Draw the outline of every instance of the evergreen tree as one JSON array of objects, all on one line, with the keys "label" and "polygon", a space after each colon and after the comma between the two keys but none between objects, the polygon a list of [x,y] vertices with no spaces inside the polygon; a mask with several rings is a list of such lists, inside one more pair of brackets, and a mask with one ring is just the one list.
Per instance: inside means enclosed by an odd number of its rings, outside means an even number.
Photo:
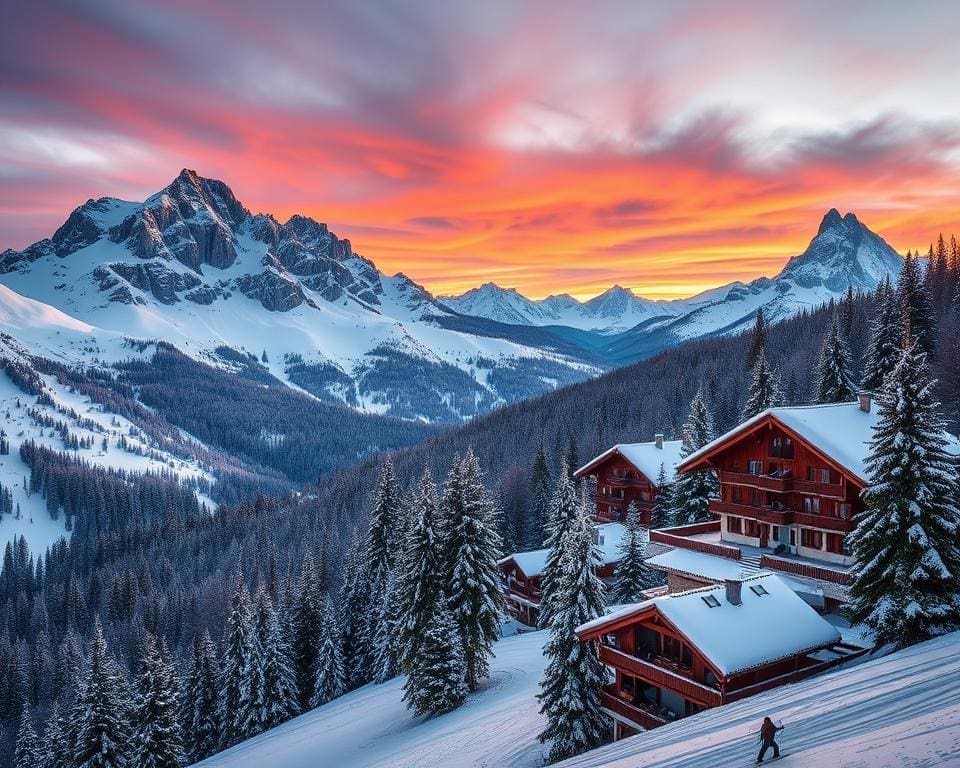
[{"label": "evergreen tree", "polygon": [[936,329],[930,297],[917,259],[908,252],[897,283],[897,294],[904,327],[918,345],[918,349],[929,356],[934,351],[936,340]]},{"label": "evergreen tree", "polygon": [[547,717],[547,726],[539,736],[542,742],[550,742],[549,761],[554,762],[579,754],[598,745],[608,730],[608,721],[600,706],[600,691],[606,680],[606,670],[598,657],[599,645],[597,641],[580,642],[575,633],[576,627],[605,613],[603,584],[595,572],[601,561],[599,552],[594,545],[592,525],[585,509],[581,506],[577,515],[567,528],[559,545],[561,551],[549,638],[543,650],[548,660],[538,697],[541,703],[541,713]]},{"label": "evergreen tree", "polygon": [[17,733],[14,754],[14,768],[42,768],[42,762],[39,742],[33,724],[29,704],[23,704],[20,721]]},{"label": "evergreen tree", "polygon": [[346,674],[343,661],[342,649],[338,624],[329,596],[325,595],[321,603],[321,622],[320,649],[316,665],[316,673],[310,707],[318,707],[346,693]]},{"label": "evergreen tree", "polygon": [[943,424],[931,395],[933,383],[928,374],[925,356],[915,344],[908,343],[878,398],[878,417],[867,465],[870,484],[864,492],[866,508],[850,538],[855,557],[854,579],[851,589],[851,614],[854,620],[871,628],[879,644],[892,643],[903,647],[955,629],[960,621],[960,546],[956,537],[960,525],[959,488],[956,464],[947,453]]},{"label": "evergreen tree", "polygon": [[375,621],[372,627],[373,663],[372,673],[374,682],[382,684],[399,674],[399,648],[398,631],[401,621],[398,602],[399,598],[397,572],[392,570],[387,573],[387,580],[382,586],[382,599],[377,600]]},{"label": "evergreen tree", "polygon": [[145,637],[140,673],[137,682],[133,717],[132,740],[133,753],[132,764],[141,768],[179,768],[186,763],[179,720],[177,713],[177,687],[173,668],[163,656],[153,636],[148,633]]},{"label": "evergreen tree", "polygon": [[524,522],[521,544],[523,550],[537,549],[542,545],[548,529],[551,491],[551,478],[545,450],[542,441],[538,447],[531,474],[529,504],[528,512]]},{"label": "evergreen tree", "polygon": [[437,576],[442,573],[443,563],[436,529],[439,518],[436,488],[429,472],[425,469],[419,484],[416,506],[417,518],[406,544],[398,588],[399,614],[402,618],[398,633],[399,660],[404,671],[409,671],[418,654],[420,645],[432,614],[439,603],[447,601],[442,579]]},{"label": "evergreen tree", "polygon": [[[288,622],[282,605],[273,608],[269,596],[265,592],[261,611],[264,616],[262,639],[260,645],[259,663],[262,667],[263,693],[262,698],[262,713],[258,719],[262,724],[262,731],[271,728],[292,718],[299,712],[298,693],[296,685],[296,677],[292,660],[292,652],[287,631]],[[262,624],[258,620],[258,630]]]},{"label": "evergreen tree", "polygon": [[823,342],[817,369],[817,379],[816,402],[825,404],[849,402],[855,398],[856,391],[850,375],[851,366],[849,351],[841,330],[839,319],[835,314]]},{"label": "evergreen tree", "polygon": [[196,762],[216,752],[220,742],[221,725],[218,704],[220,697],[220,683],[221,675],[215,648],[209,633],[206,629],[202,634],[195,638],[191,663],[186,684],[186,709],[184,720],[188,742],[190,760]]},{"label": "evergreen tree", "polygon": [[398,485],[392,460],[388,454],[382,465],[374,493],[367,540],[368,567],[371,573],[373,582],[378,585],[386,580],[385,574],[395,569],[399,558],[401,541],[398,537],[401,527],[401,520],[403,516],[401,493]]},{"label": "evergreen tree", "polygon": [[321,634],[321,605],[323,597],[320,588],[319,579],[312,555],[307,551],[304,556],[293,599],[292,614],[293,641],[292,656],[301,710],[306,709],[312,697],[314,680],[316,676],[316,665],[322,641]]},{"label": "evergreen tree", "polygon": [[345,558],[344,573],[340,594],[340,606],[341,610],[340,623],[345,655],[345,665],[348,688],[352,690],[369,682],[372,678],[371,640],[367,636],[368,622],[367,618],[371,602],[371,593],[368,570],[365,566],[365,546],[363,537],[355,531],[354,536]]},{"label": "evergreen tree", "polygon": [[557,485],[552,498],[550,508],[548,536],[545,546],[549,551],[541,577],[541,598],[538,622],[541,628],[549,626],[551,611],[551,602],[554,591],[554,581],[561,553],[560,544],[567,529],[580,512],[582,501],[571,478],[566,462],[564,460],[557,481]]},{"label": "evergreen tree", "polygon": [[466,669],[462,645],[456,625],[442,596],[437,595],[438,599],[423,626],[423,633],[417,644],[417,652],[411,661],[404,689],[404,700],[415,715],[437,715],[456,709],[464,702],[468,691],[465,679]]},{"label": "evergreen tree", "polygon": [[650,512],[649,528],[653,530],[669,526],[673,483],[667,480],[665,464],[661,463],[656,481],[656,496]]},{"label": "evergreen tree", "polygon": [[613,598],[615,602],[623,604],[637,602],[643,599],[642,590],[652,585],[653,581],[652,571],[645,561],[647,534],[642,523],[642,517],[635,502],[631,502],[627,510],[626,521],[626,535],[621,539],[618,549],[619,560],[615,569]]},{"label": "evergreen tree", "polygon": [[762,307],[757,310],[755,322],[751,337],[751,341],[747,359],[746,370],[751,373],[754,370],[758,357],[763,353],[766,347],[767,339],[767,326],[764,313]]},{"label": "evergreen tree", "polygon": [[[671,525],[682,525],[701,522],[711,519],[709,512],[709,499],[719,496],[719,485],[716,475],[709,470],[680,474],[673,485],[670,501]],[[691,403],[689,415],[683,427],[681,456],[686,457],[703,447],[715,438],[713,420],[701,390],[695,396]]]},{"label": "evergreen tree", "polygon": [[225,632],[219,718],[222,728],[222,748],[226,748],[250,736],[246,728],[252,703],[253,641],[249,598],[241,569],[238,569]]},{"label": "evergreen tree", "polygon": [[450,471],[459,477],[452,485],[455,493],[444,495],[445,515],[450,524],[446,545],[455,552],[452,580],[449,586],[449,606],[462,643],[467,685],[471,691],[476,689],[478,680],[487,676],[489,669],[488,657],[492,654],[492,645],[499,636],[504,602],[497,563],[501,554],[501,541],[497,529],[495,508],[485,489],[479,464],[473,451],[469,449],[463,459]]},{"label": "evergreen tree", "polygon": [[897,298],[888,278],[877,288],[874,304],[874,317],[871,323],[871,329],[869,342],[865,357],[865,368],[860,387],[871,392],[879,392],[887,375],[892,371],[900,357],[903,335],[902,319]]},{"label": "evergreen tree", "polygon": [[569,442],[565,460],[565,465],[572,481],[579,482],[574,476],[575,471],[580,467],[578,447],[576,437],[571,436]]},{"label": "evergreen tree", "polygon": [[41,768],[65,768],[73,764],[73,756],[70,742],[58,701],[54,699],[44,732],[41,751]]},{"label": "evergreen tree", "polygon": [[752,379],[748,392],[747,401],[742,414],[744,420],[748,419],[769,408],[779,405],[782,399],[779,381],[777,376],[768,364],[765,354],[761,349],[756,359],[752,372]]},{"label": "evergreen tree", "polygon": [[109,653],[100,623],[98,618],[95,623],[94,636],[85,678],[75,701],[72,719],[75,733],[73,763],[76,768],[127,768],[130,749],[128,712],[129,702],[123,678]]}]

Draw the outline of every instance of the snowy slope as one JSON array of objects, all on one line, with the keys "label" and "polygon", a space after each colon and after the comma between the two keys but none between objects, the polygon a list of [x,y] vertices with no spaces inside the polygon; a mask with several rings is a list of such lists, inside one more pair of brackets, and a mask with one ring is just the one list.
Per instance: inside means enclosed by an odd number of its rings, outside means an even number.
[{"label": "snowy slope", "polygon": [[[193,357],[218,364],[217,348],[224,346],[261,356],[266,351],[272,375],[321,399],[342,401],[359,409],[433,421],[459,421],[500,405],[598,374],[598,367],[550,349],[532,347],[505,337],[495,338],[443,328],[435,320],[453,315],[402,273],[389,278],[352,250],[350,241],[337,238],[325,225],[298,215],[282,224],[271,216],[247,212],[226,185],[185,170],[167,187],[140,204],[104,198],[79,206],[53,236],[23,250],[0,253],[0,281],[7,289],[0,296],[0,314],[27,298],[60,311],[37,309],[43,329],[52,326],[44,313],[100,339],[101,333],[169,341]],[[10,332],[27,343],[53,347],[61,358],[87,363],[87,358],[55,337],[24,323]]]},{"label": "snowy slope", "polygon": [[[960,632],[937,640],[706,712],[594,751],[560,765],[629,768],[740,768],[753,764],[757,748],[756,731],[767,713],[787,726],[779,741],[787,754],[777,765],[786,768],[900,768],[926,768],[960,764]],[[507,638],[496,643],[491,680],[458,711],[429,720],[412,718],[401,702],[402,677],[382,685],[369,685],[198,764],[206,767],[257,768],[311,768],[321,764],[341,767],[428,768],[437,767],[530,768],[541,765],[545,749],[535,738],[543,726],[535,697],[545,664],[541,653],[545,631]]]},{"label": "snowy slope", "polygon": [[526,298],[513,289],[504,289],[489,283],[458,296],[442,298],[443,303],[461,313],[478,315],[503,322],[533,325],[562,325],[609,334],[628,332],[612,342],[614,352],[645,343],[652,351],[683,340],[719,333],[732,333],[747,327],[758,309],[763,308],[771,323],[845,295],[849,287],[861,291],[873,290],[886,276],[897,277],[903,260],[885,241],[862,224],[852,212],[842,216],[833,208],[824,216],[818,232],[804,252],[792,258],[775,278],[759,278],[749,283],[733,282],[683,300],[651,302],[617,285],[583,304],[570,296],[551,297],[537,302]]}]

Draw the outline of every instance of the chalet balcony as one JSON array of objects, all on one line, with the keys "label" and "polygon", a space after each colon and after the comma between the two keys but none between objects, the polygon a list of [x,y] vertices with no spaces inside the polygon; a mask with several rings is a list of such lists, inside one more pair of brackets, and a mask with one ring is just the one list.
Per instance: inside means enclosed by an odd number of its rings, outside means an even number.
[{"label": "chalet balcony", "polygon": [[794,490],[794,478],[787,476],[777,476],[758,474],[742,473],[723,471],[721,479],[721,483],[752,487],[782,493]]},{"label": "chalet balcony", "polygon": [[843,484],[823,483],[805,480],[793,479],[793,491],[799,493],[812,496],[818,496],[842,500],[846,498]]},{"label": "chalet balcony", "polygon": [[771,507],[763,507],[725,501],[717,499],[709,500],[709,511],[715,514],[730,514],[776,525],[789,525],[795,521],[796,512],[792,510],[778,509]]},{"label": "chalet balcony", "polygon": [[644,730],[649,730],[665,724],[669,721],[661,716],[654,705],[645,704],[639,705],[629,702],[619,697],[609,690],[605,689],[601,693],[601,706],[634,723]]},{"label": "chalet balcony", "polygon": [[667,688],[690,700],[694,701],[706,707],[719,706],[721,702],[721,693],[716,689],[696,681],[680,666],[658,659],[648,661],[626,653],[610,645],[602,644],[600,648],[599,657],[603,663],[632,675],[660,688]]},{"label": "chalet balcony", "polygon": [[844,533],[850,533],[856,526],[855,522],[851,519],[840,518],[825,515],[800,512],[794,512],[794,522],[803,527],[817,528]]},{"label": "chalet balcony", "polygon": [[644,480],[640,478],[631,478],[613,475],[609,475],[597,481],[598,483],[608,485],[612,487],[623,488],[645,487],[649,484]]}]

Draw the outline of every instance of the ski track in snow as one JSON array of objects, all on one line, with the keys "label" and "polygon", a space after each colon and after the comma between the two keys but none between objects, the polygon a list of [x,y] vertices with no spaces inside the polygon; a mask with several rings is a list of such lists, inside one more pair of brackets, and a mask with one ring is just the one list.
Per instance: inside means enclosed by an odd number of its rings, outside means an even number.
[{"label": "ski track in snow", "polygon": [[[893,655],[865,662],[703,713],[582,755],[559,765],[569,768],[741,768],[753,765],[759,748],[757,732],[764,714],[783,721],[786,729],[777,737],[785,756],[774,764],[779,768],[934,768],[960,765],[960,632]],[[467,768],[531,768],[542,765],[546,749],[536,738],[543,726],[536,698],[545,663],[542,654],[545,631],[509,637],[496,644],[490,679],[460,710],[432,719],[413,718],[402,703],[402,677],[381,685],[369,685],[198,764],[206,768],[311,768],[329,766],[339,768]]]}]

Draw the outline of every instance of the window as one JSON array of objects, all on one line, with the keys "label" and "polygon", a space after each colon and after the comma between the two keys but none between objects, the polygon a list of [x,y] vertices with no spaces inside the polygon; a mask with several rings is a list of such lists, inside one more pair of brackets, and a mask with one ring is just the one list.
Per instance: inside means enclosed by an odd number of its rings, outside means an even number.
[{"label": "window", "polygon": [[750,588],[751,591],[758,596],[768,595],[769,594],[762,585],[751,585]]},{"label": "window", "polygon": [[757,507],[761,506],[761,502],[760,491],[755,488],[752,492],[751,501],[751,506]]},{"label": "window", "polygon": [[831,477],[830,470],[826,468],[822,468],[820,471],[820,482],[828,485],[831,481]]},{"label": "window", "polygon": [[840,534],[831,533],[826,535],[826,550],[831,553],[838,554],[842,554],[843,542],[844,537]]},{"label": "window", "polygon": [[720,604],[718,599],[713,595],[708,595],[700,597],[709,608],[719,607]]},{"label": "window", "polygon": [[683,643],[680,661],[681,666],[685,669],[692,669],[693,665],[693,661],[692,652],[690,648]]},{"label": "window", "polygon": [[680,641],[670,636],[664,635],[663,640],[663,656],[667,659],[675,661],[679,661],[681,653],[681,645]]},{"label": "window", "polygon": [[726,519],[728,532],[738,534],[742,534],[743,530],[743,519],[735,516],[727,516]]},{"label": "window", "polygon": [[770,455],[782,458],[793,458],[794,453],[792,439],[784,436],[778,436],[773,438],[770,448]]},{"label": "window", "polygon": [[839,517],[845,520],[850,519],[852,514],[852,505],[849,503],[843,502],[839,504]]},{"label": "window", "polygon": [[817,497],[804,497],[804,511],[808,514],[820,514],[820,499]]},{"label": "window", "polygon": [[807,528],[801,528],[801,545],[808,548],[817,549],[822,549],[823,541],[823,534],[821,531]]},{"label": "window", "polygon": [[747,519],[745,529],[745,535],[752,538],[757,538],[759,534],[757,521],[752,519]]},{"label": "window", "polygon": [[758,460],[751,460],[748,464],[748,473],[754,475],[761,475],[763,472],[763,462]]}]

